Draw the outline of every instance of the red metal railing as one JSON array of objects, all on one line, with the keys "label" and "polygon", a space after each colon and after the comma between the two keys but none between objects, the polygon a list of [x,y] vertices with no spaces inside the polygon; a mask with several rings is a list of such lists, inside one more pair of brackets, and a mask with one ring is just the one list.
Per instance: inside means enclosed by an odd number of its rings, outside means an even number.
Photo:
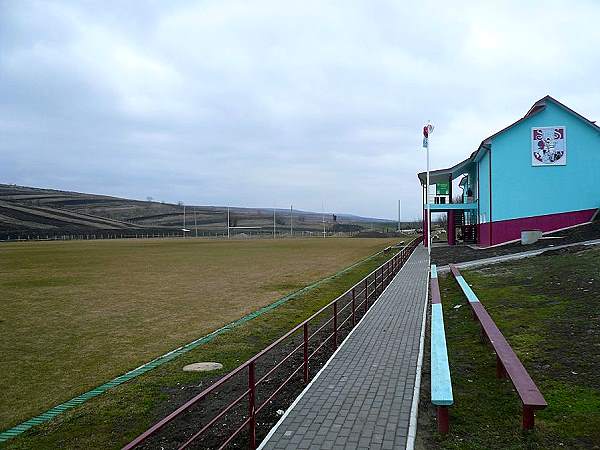
[{"label": "red metal railing", "polygon": [[[263,350],[195,396],[125,446],[124,450],[132,449],[138,446],[211,394],[215,394],[237,375],[243,375],[243,371],[247,371],[247,387],[240,392],[236,393],[237,397],[223,408],[196,432],[176,448],[185,449],[221,420],[229,412],[246,398],[248,399],[248,411],[240,425],[230,433],[223,443],[217,447],[221,450],[247,428],[249,448],[253,450],[257,447],[256,434],[256,417],[291,380],[301,371],[303,380],[306,385],[309,380],[309,361],[328,344],[337,349],[341,331],[344,327],[349,332],[357,323],[357,316],[366,314],[369,308],[401,268],[420,241],[420,236],[404,247],[391,258],[369,274],[351,288],[275,341]],[[267,398],[259,403],[257,395],[257,388],[270,377],[287,362],[302,349],[302,361]],[[300,343],[292,348],[283,359],[257,378],[257,362],[279,345],[297,335],[302,329],[302,337]],[[309,325],[316,323],[318,328],[309,334]],[[318,333],[326,332],[329,326],[331,332],[323,337]],[[322,317],[327,311],[332,311],[331,317]],[[310,350],[311,341],[315,349]],[[320,337],[320,342],[314,343]]]}]

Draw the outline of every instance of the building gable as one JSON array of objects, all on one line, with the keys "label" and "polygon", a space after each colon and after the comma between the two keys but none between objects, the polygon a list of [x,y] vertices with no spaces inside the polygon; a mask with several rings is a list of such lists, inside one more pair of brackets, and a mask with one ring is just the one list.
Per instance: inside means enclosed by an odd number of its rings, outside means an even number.
[{"label": "building gable", "polygon": [[[600,195],[596,187],[598,175],[600,171],[600,136],[599,129],[592,123],[563,105],[552,100],[534,114],[525,117],[504,131],[491,137],[492,221],[498,221],[516,218],[574,211],[600,207]],[[566,165],[545,165],[535,166],[532,162],[532,129],[543,127],[564,127],[566,133],[565,146]]]}]

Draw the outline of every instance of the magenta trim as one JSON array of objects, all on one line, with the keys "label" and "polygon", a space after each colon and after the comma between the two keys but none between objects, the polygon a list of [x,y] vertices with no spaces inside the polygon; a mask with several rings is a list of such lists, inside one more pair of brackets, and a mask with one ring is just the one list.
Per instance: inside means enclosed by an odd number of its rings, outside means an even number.
[{"label": "magenta trim", "polygon": [[482,246],[488,246],[492,245],[490,241],[490,223],[481,223],[477,225],[477,234],[479,238],[479,244]]},{"label": "magenta trim", "polygon": [[478,228],[479,244],[483,246],[489,246],[520,239],[521,231],[528,230],[539,230],[545,233],[589,222],[597,210],[595,209],[584,210],[522,218],[479,224]]}]

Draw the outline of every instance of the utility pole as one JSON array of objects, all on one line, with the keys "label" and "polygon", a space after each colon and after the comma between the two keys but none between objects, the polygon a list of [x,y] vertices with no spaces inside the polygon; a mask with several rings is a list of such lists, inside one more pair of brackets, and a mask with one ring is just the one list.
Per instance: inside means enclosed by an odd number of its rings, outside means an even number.
[{"label": "utility pole", "polygon": [[293,237],[293,205],[291,205],[290,208],[290,237]]},{"label": "utility pole", "polygon": [[230,238],[230,209],[231,208],[227,207],[227,236],[229,240]]},{"label": "utility pole", "polygon": [[183,205],[183,236],[185,237],[186,219],[186,207],[184,203]]},{"label": "utility pole", "polygon": [[274,207],[273,212],[273,239],[275,239],[276,235],[276,211]]},{"label": "utility pole", "polygon": [[326,236],[325,219],[324,206],[324,202],[322,202],[322,216],[323,234],[323,238],[327,237]]},{"label": "utility pole", "polygon": [[401,230],[401,200],[398,200],[398,227],[397,231],[400,232]]},{"label": "utility pole", "polygon": [[198,237],[197,220],[196,211],[194,208],[194,221],[195,233],[195,237]]}]

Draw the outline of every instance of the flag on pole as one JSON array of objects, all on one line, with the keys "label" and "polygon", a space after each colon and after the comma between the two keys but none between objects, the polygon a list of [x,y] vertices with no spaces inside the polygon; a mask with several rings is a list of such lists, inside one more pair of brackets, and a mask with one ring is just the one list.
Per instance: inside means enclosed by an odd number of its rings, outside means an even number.
[{"label": "flag on pole", "polygon": [[427,149],[428,147],[428,140],[429,134],[431,134],[432,133],[434,128],[432,124],[428,122],[428,124],[423,127],[423,143],[422,147]]}]

